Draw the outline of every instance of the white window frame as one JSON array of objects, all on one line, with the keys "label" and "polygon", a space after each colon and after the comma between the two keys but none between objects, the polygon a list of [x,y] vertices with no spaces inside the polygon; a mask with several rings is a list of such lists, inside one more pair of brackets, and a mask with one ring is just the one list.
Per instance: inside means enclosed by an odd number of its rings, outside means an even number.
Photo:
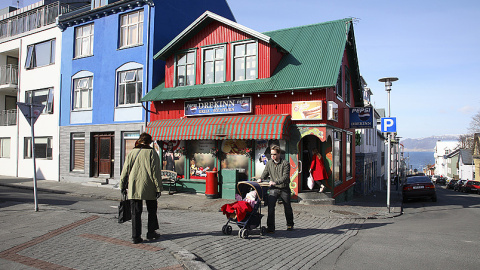
[{"label": "white window frame", "polygon": [[[92,108],[93,86],[93,76],[88,76],[90,77],[74,78],[73,81],[73,109],[74,111],[85,110],[91,110]],[[87,102],[88,104],[86,106],[81,102],[85,99],[83,99],[83,95],[87,95]]]},{"label": "white window frame", "polygon": [[[221,83],[225,82],[226,78],[226,45],[216,45],[218,46],[213,46],[202,48],[202,83],[207,84]],[[213,79],[211,82],[207,81],[206,77],[210,72],[207,73],[207,69],[206,67],[207,63],[212,63],[213,70],[211,73]],[[213,50],[213,58],[207,60],[206,53]],[[219,68],[219,72],[222,74],[222,78],[217,78],[217,68]],[[220,50],[224,50],[221,54],[216,52]]]},{"label": "white window frame", "polygon": [[[137,68],[139,69],[121,70],[117,71],[117,107],[127,106],[138,105],[142,102],[140,100],[142,96],[143,92],[143,68]],[[127,87],[134,85],[135,89],[135,101],[133,102],[127,103]]]},{"label": "white window frame", "polygon": [[[139,10],[135,11],[124,14],[120,16],[120,31],[119,48],[124,48],[136,46],[143,44],[143,31],[144,13],[144,9]],[[138,19],[135,21],[129,21],[136,15]]]},{"label": "white window frame", "polygon": [[[254,41],[246,41],[244,42],[232,43],[231,53],[232,57],[231,56],[232,61],[231,62],[232,67],[231,74],[232,81],[237,81],[254,80],[258,78],[258,42]],[[255,61],[251,62],[255,64],[254,71],[255,69],[255,76],[247,76],[247,69],[248,71],[247,64],[248,66],[247,58],[251,57],[255,57]],[[244,68],[239,70],[243,70],[243,76],[237,78],[236,69],[236,60],[243,60],[241,64],[243,64]],[[237,46],[245,46],[244,50],[245,54],[243,55],[235,55]],[[255,52],[249,54],[246,47],[251,44],[255,44]]]},{"label": "white window frame", "polygon": [[[196,50],[189,50],[180,52],[175,55],[175,69],[174,74],[175,72],[175,86],[182,86],[195,85],[196,81],[196,60],[197,56],[196,54]],[[180,75],[179,69],[183,67],[185,70],[185,77],[180,79]],[[191,76],[193,76],[193,80],[188,80],[189,76],[189,72],[192,72]],[[181,56],[185,54],[185,63],[183,63]]]},{"label": "white window frame", "polygon": [[0,158],[10,158],[11,146],[11,138],[0,138]]},{"label": "white window frame", "polygon": [[[55,63],[55,51],[56,41],[55,39],[51,39],[46,41],[27,46],[27,56],[25,64],[25,68],[28,69],[33,69],[39,67],[47,66]],[[48,63],[44,64],[38,64],[36,55],[38,54],[44,56],[46,52],[40,51],[42,52],[36,52],[43,46],[47,46],[49,47],[48,51],[49,55],[48,54],[49,59]]]},{"label": "white window frame", "polygon": [[107,4],[107,0],[92,0],[92,8],[98,8],[103,6]]},{"label": "white window frame", "polygon": [[333,173],[335,184],[335,186],[341,184],[343,181],[343,175],[342,168],[343,170],[342,161],[342,132],[340,131],[334,131],[333,133],[334,141],[333,139],[334,156],[333,169]]},{"label": "white window frame", "polygon": [[[74,54],[75,52],[75,58],[79,58],[91,56],[93,55],[93,51],[94,31],[94,25],[93,23],[81,26],[75,28],[75,49]],[[85,34],[85,30],[87,29],[90,28],[90,32],[87,34]]]},{"label": "white window frame", "polygon": [[[52,143],[52,137],[35,137],[35,149],[36,153],[35,158],[38,159],[46,159],[51,160],[53,155],[52,152],[53,152]],[[25,137],[24,140],[24,159],[30,159],[32,158],[31,137]],[[42,148],[40,144],[46,138],[45,149],[46,156],[41,158],[38,154],[39,150]]]},{"label": "white window frame", "polygon": [[41,96],[45,96],[43,95],[38,94],[42,92],[48,91],[49,92],[45,95],[47,96],[45,100],[36,104],[41,104],[45,105],[44,110],[43,108],[42,114],[52,114],[53,112],[53,106],[54,92],[53,88],[44,88],[46,89],[31,90],[25,91],[25,102],[28,103],[36,103],[35,98]]},{"label": "white window frame", "polygon": [[353,167],[353,158],[352,160],[353,144],[352,142],[353,138],[353,134],[351,133],[346,133],[346,174],[347,180],[353,177],[353,171],[352,173]]},{"label": "white window frame", "polygon": [[339,99],[343,101],[343,83],[344,85],[343,78],[343,65],[340,66],[339,75],[337,79],[337,83],[335,89],[338,100]]}]

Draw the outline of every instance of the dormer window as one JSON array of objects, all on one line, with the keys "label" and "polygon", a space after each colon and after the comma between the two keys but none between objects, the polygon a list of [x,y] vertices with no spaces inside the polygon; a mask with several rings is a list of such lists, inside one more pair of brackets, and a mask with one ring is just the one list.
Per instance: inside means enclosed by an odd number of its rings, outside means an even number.
[{"label": "dormer window", "polygon": [[242,43],[233,45],[233,77],[235,81],[252,80],[257,78],[257,42],[249,42],[247,43]]},{"label": "dormer window", "polygon": [[225,62],[226,64],[225,57],[225,46],[218,46],[216,47],[203,49],[203,83],[205,84],[220,83],[225,81]]},{"label": "dormer window", "polygon": [[188,51],[190,52],[180,53],[176,55],[176,86],[180,86],[193,85],[195,84],[195,55],[196,55],[195,51]]}]

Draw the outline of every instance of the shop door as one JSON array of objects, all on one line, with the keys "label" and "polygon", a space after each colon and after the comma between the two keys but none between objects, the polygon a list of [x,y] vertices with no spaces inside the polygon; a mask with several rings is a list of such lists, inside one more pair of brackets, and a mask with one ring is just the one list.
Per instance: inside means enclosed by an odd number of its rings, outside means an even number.
[{"label": "shop door", "polygon": [[[312,150],[315,148],[323,155],[324,152],[322,148],[322,144],[319,138],[313,135],[309,135],[302,138],[299,145],[299,160],[301,161],[299,165],[301,168],[299,178],[300,187],[299,188],[300,192],[312,191],[308,187],[307,183],[308,181],[309,171],[312,160]],[[318,192],[318,187],[319,186],[315,185],[313,190]]]},{"label": "shop door", "polygon": [[114,161],[113,156],[113,152],[114,146],[113,148],[114,134],[96,134],[93,138],[93,143],[94,147],[93,152],[93,177],[113,177],[113,165]]}]

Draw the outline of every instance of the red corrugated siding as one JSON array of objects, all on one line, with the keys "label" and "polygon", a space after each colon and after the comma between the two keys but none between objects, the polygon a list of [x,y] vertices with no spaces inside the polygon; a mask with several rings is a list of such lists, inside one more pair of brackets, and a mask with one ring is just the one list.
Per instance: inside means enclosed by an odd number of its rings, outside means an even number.
[{"label": "red corrugated siding", "polygon": [[270,75],[268,76],[271,76],[275,70],[281,59],[283,55],[283,53],[279,52],[277,48],[271,48],[270,59]]},{"label": "red corrugated siding", "polygon": [[[226,55],[227,59],[226,64],[226,81],[231,81],[231,42],[248,39],[252,37],[231,27],[224,25],[219,22],[212,22],[182,46],[179,50],[183,50],[196,48],[197,52],[196,80],[196,84],[201,84],[201,47],[211,45],[223,43],[227,43],[227,48]],[[271,64],[269,58],[270,58],[271,50],[269,44],[259,40],[258,59],[259,63],[258,64],[259,78],[267,78],[271,76]],[[165,87],[173,87],[174,65],[174,55],[170,55],[167,60],[167,66],[165,72]]]}]

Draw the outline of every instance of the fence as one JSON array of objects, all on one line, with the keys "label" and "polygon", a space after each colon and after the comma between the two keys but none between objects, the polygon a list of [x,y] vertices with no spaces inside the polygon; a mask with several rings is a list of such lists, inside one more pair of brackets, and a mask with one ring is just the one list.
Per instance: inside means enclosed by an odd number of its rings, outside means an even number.
[{"label": "fence", "polygon": [[11,84],[18,85],[18,67],[17,65],[13,65],[9,64],[11,65],[6,65],[0,66],[0,85]]},{"label": "fence", "polygon": [[0,111],[0,126],[9,126],[16,125],[17,114],[17,110],[15,109],[11,109],[13,110],[6,110]]}]

